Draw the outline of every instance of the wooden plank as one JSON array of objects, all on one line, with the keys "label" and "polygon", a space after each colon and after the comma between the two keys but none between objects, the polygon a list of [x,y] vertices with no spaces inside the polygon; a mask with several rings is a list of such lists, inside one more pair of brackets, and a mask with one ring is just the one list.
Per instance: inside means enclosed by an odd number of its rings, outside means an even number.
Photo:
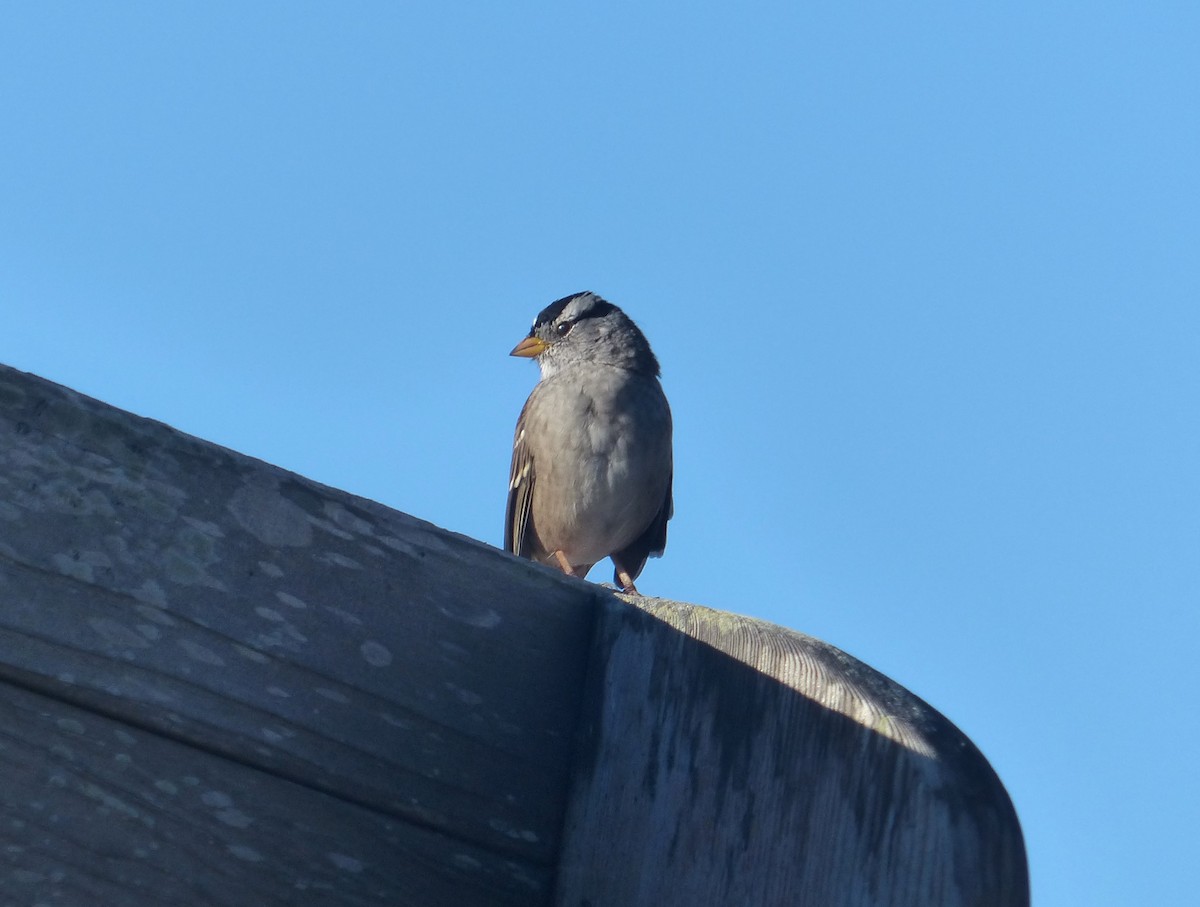
[{"label": "wooden plank", "polygon": [[615,597],[365,500],[338,492],[0,366],[0,890],[15,903],[529,905],[580,907],[729,904],[916,905],[1027,907],[1028,885],[1020,828],[1003,788],[976,749],[938,713],[883,676],[817,640],[748,619],[676,603]]},{"label": "wooden plank", "polygon": [[514,907],[546,903],[550,871],[513,860],[254,769],[14,686],[0,684],[0,756],[4,773],[0,789],[0,902],[5,904],[128,907],[207,905],[262,907],[290,905],[358,905]]},{"label": "wooden plank", "polygon": [[549,867],[555,859],[596,593],[468,539],[117,410],[39,379],[0,367],[0,673],[42,693],[220,757],[532,865]]},{"label": "wooden plank", "polygon": [[1021,832],[1010,801],[987,762],[961,733],[933,709],[877,672],[818,640],[761,622],[679,603],[631,598],[644,612],[617,603],[606,606],[594,651],[596,666],[585,722],[587,734],[568,813],[556,902],[563,907],[654,904],[658,907],[737,904],[845,907],[1026,907],[1030,898]]}]

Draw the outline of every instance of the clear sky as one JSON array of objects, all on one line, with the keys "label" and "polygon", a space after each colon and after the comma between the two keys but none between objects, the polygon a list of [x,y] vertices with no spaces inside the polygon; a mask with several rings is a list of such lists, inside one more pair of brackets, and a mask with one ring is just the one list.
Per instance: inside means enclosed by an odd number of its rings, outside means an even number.
[{"label": "clear sky", "polygon": [[1197,781],[1200,603],[1200,8],[1195,3],[678,3],[3,2],[0,14],[0,361],[498,546],[513,425],[537,368],[507,355],[545,303],[590,288],[628,310],[657,350],[676,421],[676,512],[665,557],[646,566],[641,591],[762,617],[825,639],[885,672],[939,709],[976,741],[1006,784],[1023,823],[1039,907],[1196,904],[1200,785]]}]

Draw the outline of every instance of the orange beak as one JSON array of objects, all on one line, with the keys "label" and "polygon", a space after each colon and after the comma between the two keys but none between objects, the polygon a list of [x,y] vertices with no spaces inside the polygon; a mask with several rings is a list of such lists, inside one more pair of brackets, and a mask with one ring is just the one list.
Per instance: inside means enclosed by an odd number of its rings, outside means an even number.
[{"label": "orange beak", "polygon": [[515,357],[532,358],[539,356],[547,349],[548,344],[539,338],[530,336],[524,339],[511,351],[510,355]]}]

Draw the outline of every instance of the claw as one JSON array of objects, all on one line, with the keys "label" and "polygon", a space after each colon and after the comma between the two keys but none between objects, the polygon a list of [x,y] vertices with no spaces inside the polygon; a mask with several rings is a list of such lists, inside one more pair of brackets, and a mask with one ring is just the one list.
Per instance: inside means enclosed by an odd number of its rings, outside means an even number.
[{"label": "claw", "polygon": [[640,595],[635,586],[632,578],[626,570],[622,569],[617,569],[617,578],[621,584],[623,593],[634,595]]}]

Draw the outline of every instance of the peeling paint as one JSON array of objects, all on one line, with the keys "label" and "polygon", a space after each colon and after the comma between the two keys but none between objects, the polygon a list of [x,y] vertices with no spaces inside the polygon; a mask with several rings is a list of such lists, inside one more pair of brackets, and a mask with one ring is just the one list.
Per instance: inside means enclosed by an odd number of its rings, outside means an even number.
[{"label": "peeling paint", "polygon": [[363,565],[353,559],[339,553],[331,551],[325,551],[318,559],[331,565],[354,570],[363,570]]},{"label": "peeling paint", "polygon": [[265,664],[269,662],[270,658],[262,652],[248,647],[239,643],[240,644],[234,644],[233,648],[236,653],[246,659],[261,664]]},{"label": "peeling paint", "polygon": [[339,526],[356,534],[369,536],[373,535],[374,528],[371,523],[353,514],[341,502],[327,501],[323,507],[323,511],[327,517]]},{"label": "peeling paint", "polygon": [[238,828],[246,828],[253,824],[254,820],[236,808],[221,809],[214,814],[217,820],[226,825]]},{"label": "peeling paint", "polygon": [[226,848],[229,853],[237,859],[249,862],[262,862],[264,858],[261,853],[253,848],[246,845],[230,844]]},{"label": "peeling paint", "polygon": [[437,609],[447,617],[458,622],[482,629],[492,629],[499,626],[502,622],[501,616],[494,609],[483,607],[473,607],[466,604],[461,605],[441,606]]},{"label": "peeling paint", "polygon": [[300,610],[308,608],[308,604],[298,597],[282,591],[276,591],[276,598],[282,603],[290,607]]},{"label": "peeling paint", "polygon": [[358,873],[363,870],[364,866],[361,860],[339,853],[331,852],[326,854],[328,858],[338,869],[354,873]]},{"label": "peeling paint", "polygon": [[310,545],[313,535],[313,530],[307,514],[297,505],[280,495],[277,483],[258,480],[250,481],[234,492],[226,508],[242,528],[264,544],[273,547],[300,547]]},{"label": "peeling paint", "polygon": [[360,651],[365,661],[372,666],[379,668],[386,667],[392,663],[393,657],[389,649],[384,644],[369,640],[360,645]]}]

